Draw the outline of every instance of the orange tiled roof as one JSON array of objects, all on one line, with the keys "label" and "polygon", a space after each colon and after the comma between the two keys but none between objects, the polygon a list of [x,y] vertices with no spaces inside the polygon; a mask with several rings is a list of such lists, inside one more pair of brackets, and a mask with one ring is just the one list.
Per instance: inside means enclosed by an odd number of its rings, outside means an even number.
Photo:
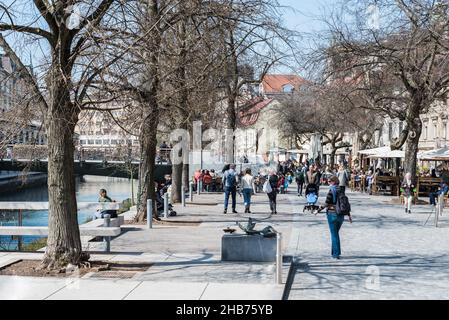
[{"label": "orange tiled roof", "polygon": [[254,101],[254,104],[244,111],[240,111],[239,114],[239,121],[241,125],[246,127],[254,125],[258,120],[261,111],[273,101],[273,99],[265,99],[267,100],[262,100]]},{"label": "orange tiled roof", "polygon": [[302,78],[296,75],[276,75],[272,74],[270,75],[265,75],[262,82],[263,89],[265,94],[276,93],[283,93],[283,87],[288,84],[292,85],[296,91],[299,90],[300,86],[307,82]]}]

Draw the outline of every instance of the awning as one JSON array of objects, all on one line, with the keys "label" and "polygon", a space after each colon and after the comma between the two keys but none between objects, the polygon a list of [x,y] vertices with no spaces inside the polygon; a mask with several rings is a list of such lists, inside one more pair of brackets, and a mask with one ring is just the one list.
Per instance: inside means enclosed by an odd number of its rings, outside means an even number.
[{"label": "awning", "polygon": [[418,159],[422,161],[449,161],[449,147],[423,152],[418,154]]},{"label": "awning", "polygon": [[391,150],[391,148],[387,146],[388,147],[384,147],[372,149],[362,150],[358,152],[359,154],[366,155],[370,158],[376,158],[374,159],[383,158],[405,158],[405,152],[401,150]]},{"label": "awning", "polygon": [[309,150],[307,150],[301,149],[303,150],[297,149],[294,149],[286,151],[289,153],[298,154],[308,154]]}]

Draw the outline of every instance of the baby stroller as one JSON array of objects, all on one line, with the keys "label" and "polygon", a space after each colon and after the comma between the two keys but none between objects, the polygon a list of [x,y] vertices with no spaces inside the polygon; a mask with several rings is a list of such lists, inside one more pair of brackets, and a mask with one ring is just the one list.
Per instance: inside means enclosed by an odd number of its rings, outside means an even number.
[{"label": "baby stroller", "polygon": [[[169,186],[165,186],[162,188],[157,192],[156,193],[156,205],[158,216],[163,216],[164,210],[164,200],[163,196],[167,193],[168,187]],[[171,203],[168,203],[168,212],[169,216],[176,216],[178,212],[174,211],[173,206]]]},{"label": "baby stroller", "polygon": [[315,184],[311,183],[307,185],[305,192],[305,196],[307,200],[307,204],[305,206],[303,210],[303,213],[312,213],[316,212],[321,208],[315,204],[318,202],[318,186]]}]

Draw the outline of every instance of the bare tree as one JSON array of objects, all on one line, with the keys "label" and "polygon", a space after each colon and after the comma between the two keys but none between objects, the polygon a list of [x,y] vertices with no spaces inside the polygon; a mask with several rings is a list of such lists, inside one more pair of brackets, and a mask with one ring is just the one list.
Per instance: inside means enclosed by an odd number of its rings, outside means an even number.
[{"label": "bare tree", "polygon": [[[65,267],[68,263],[77,265],[88,256],[82,252],[77,219],[77,206],[75,192],[74,161],[74,129],[83,106],[90,82],[99,74],[100,67],[94,59],[86,64],[85,55],[91,45],[92,36],[112,7],[114,0],[106,0],[98,1],[94,4],[78,3],[74,1],[51,1],[34,0],[35,19],[18,24],[9,12],[12,7],[2,3],[1,7],[3,12],[0,24],[0,31],[8,31],[45,40],[49,64],[43,73],[44,82],[38,83],[3,37],[0,37],[0,45],[17,67],[17,71],[26,83],[43,115],[48,145],[49,232],[47,247],[42,267],[55,268]],[[76,17],[74,26],[72,22],[74,5],[79,5],[81,17]],[[23,3],[30,6],[30,1]],[[15,5],[21,5],[16,0]]]},{"label": "bare tree", "polygon": [[[392,149],[401,149],[405,144],[405,171],[416,175],[418,146],[422,131],[422,121],[420,116],[428,112],[435,103],[446,100],[449,89],[449,64],[447,59],[449,46],[449,4],[444,1],[418,0],[384,0],[376,2],[378,15],[373,16],[367,8],[372,4],[368,1],[348,1],[341,10],[342,14],[327,18],[331,47],[326,50],[326,60],[329,64],[329,70],[334,78],[352,78],[356,83],[354,94],[363,99],[360,106],[382,112],[390,117],[404,122],[405,126],[398,139],[392,141]],[[351,19],[344,18],[351,14]]]}]

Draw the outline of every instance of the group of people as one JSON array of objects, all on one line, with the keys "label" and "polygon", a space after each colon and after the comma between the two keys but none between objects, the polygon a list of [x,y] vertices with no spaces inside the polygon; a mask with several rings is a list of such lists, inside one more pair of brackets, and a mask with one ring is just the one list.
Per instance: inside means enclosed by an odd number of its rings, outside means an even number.
[{"label": "group of people", "polygon": [[[416,185],[412,178],[412,174],[408,172],[405,176],[403,181],[401,185],[402,196],[404,197],[404,201],[405,213],[411,214],[412,203],[417,191],[416,189]],[[449,195],[449,182],[447,178],[442,178],[438,186],[432,190],[429,194],[429,201],[431,206],[436,206],[438,198],[442,195]]]},{"label": "group of people", "polygon": [[198,182],[201,181],[200,185],[201,191],[210,191],[212,192],[219,191],[221,187],[219,181],[217,184],[217,178],[221,177],[216,173],[214,169],[208,170],[199,170],[199,169],[195,171],[193,178],[194,185],[195,191],[198,186]]}]

